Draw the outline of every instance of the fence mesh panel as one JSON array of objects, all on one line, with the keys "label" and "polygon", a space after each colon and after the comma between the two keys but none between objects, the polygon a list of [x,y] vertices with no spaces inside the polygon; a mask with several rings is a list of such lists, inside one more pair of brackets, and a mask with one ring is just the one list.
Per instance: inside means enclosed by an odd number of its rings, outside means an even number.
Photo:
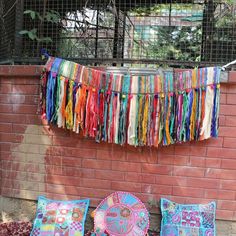
[{"label": "fence mesh panel", "polygon": [[179,67],[209,65],[214,64],[223,64],[235,59],[236,55],[236,4],[234,0],[139,0],[3,0],[0,4],[0,38],[0,61],[12,61],[16,63],[40,63],[40,49],[45,48],[53,55],[62,57],[82,63],[94,65],[104,64],[111,65],[135,65],[139,66],[156,65],[170,65]]}]

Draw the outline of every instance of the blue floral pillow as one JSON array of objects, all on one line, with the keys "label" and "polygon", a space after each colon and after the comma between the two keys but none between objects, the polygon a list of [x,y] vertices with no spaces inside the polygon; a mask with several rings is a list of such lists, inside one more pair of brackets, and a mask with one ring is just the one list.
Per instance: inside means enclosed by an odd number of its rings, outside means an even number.
[{"label": "blue floral pillow", "polygon": [[161,228],[161,232],[160,236],[216,236],[215,227],[215,212],[216,206],[215,202],[211,202],[207,204],[201,204],[197,205],[197,204],[190,205],[178,204],[169,200],[161,198],[161,207],[162,217]]},{"label": "blue floral pillow", "polygon": [[84,236],[84,225],[88,209],[89,203],[89,199],[82,200],[64,201],[57,201],[48,199],[42,196],[38,196],[38,202],[36,216],[30,236]]}]

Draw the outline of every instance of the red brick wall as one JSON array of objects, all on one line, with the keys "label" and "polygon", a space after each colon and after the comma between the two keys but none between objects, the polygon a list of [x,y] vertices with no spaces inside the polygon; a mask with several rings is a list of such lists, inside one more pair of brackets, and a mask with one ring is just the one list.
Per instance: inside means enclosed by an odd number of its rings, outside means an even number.
[{"label": "red brick wall", "polygon": [[220,124],[220,138],[194,143],[189,143],[157,149],[126,147],[102,143],[98,144],[92,140],[83,138],[73,133],[42,124],[40,117],[36,114],[37,110],[39,86],[39,76],[40,67],[29,66],[25,67],[16,67],[1,66],[0,71],[0,112],[1,194],[5,196],[28,199],[36,199],[39,194],[43,194],[53,198],[91,198],[93,207],[97,205],[99,201],[113,191],[120,190],[132,192],[145,201],[166,197],[182,203],[203,203],[213,200],[217,200],[217,219],[236,220],[236,83],[236,74],[231,74],[230,83],[222,85]]}]

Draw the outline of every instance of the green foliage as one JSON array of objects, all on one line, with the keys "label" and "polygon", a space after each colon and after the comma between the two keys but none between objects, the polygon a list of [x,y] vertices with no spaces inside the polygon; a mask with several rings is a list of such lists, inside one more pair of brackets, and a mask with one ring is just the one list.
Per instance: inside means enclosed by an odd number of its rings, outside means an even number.
[{"label": "green foliage", "polygon": [[[41,15],[39,12],[31,10],[28,10],[24,11],[25,16],[26,15],[29,15],[32,21],[39,21],[42,25],[42,23],[47,22],[58,24],[60,22],[60,18],[61,18],[59,13],[53,10],[50,10],[45,13],[45,15]],[[52,39],[49,37],[40,37],[38,33],[38,29],[37,28],[33,28],[29,30],[26,30],[26,29],[19,32],[19,34],[24,35],[26,35],[30,40],[39,42],[48,43],[52,43]]]},{"label": "green foliage", "polygon": [[137,31],[135,35],[135,40],[142,43],[138,44],[138,42],[134,47],[134,56],[139,54],[142,49],[143,56],[150,58],[154,58],[160,60],[168,60],[191,61],[200,61],[201,47],[202,31],[200,26],[191,27],[169,26],[163,26],[155,27],[145,26],[150,28],[146,30],[150,36],[150,29],[154,32],[152,37],[156,40],[147,39],[149,38],[144,38],[146,34],[143,29],[144,34],[143,36]]}]

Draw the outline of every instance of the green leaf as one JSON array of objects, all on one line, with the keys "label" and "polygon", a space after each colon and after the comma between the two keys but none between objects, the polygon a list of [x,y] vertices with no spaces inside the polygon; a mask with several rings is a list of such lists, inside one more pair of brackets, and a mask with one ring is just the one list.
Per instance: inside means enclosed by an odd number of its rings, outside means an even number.
[{"label": "green leaf", "polygon": [[24,14],[29,14],[33,11],[31,10],[26,10],[25,9]]},{"label": "green leaf", "polygon": [[37,34],[37,29],[36,28],[32,29],[32,30],[28,32],[28,37],[32,40],[34,40],[38,38],[36,32]]},{"label": "green leaf", "polygon": [[30,31],[29,30],[28,35],[31,40],[35,40],[36,39],[36,35],[34,34]]},{"label": "green leaf", "polygon": [[44,20],[42,16],[38,13],[36,13],[36,14],[40,21],[43,21]]},{"label": "green leaf", "polygon": [[34,20],[36,16],[36,12],[31,10],[28,10],[24,11],[24,14],[30,14],[31,19],[33,19]]},{"label": "green leaf", "polygon": [[37,29],[35,28],[34,28],[30,31],[34,34],[38,33],[37,32]]},{"label": "green leaf", "polygon": [[45,37],[41,38],[38,38],[37,41],[39,42],[52,43],[53,42],[51,38],[49,37]]},{"label": "green leaf", "polygon": [[19,32],[19,34],[24,35],[24,34],[28,34],[30,32],[27,30],[23,30]]},{"label": "green leaf", "polygon": [[34,20],[36,16],[36,14],[33,10],[30,14],[31,18]]}]

